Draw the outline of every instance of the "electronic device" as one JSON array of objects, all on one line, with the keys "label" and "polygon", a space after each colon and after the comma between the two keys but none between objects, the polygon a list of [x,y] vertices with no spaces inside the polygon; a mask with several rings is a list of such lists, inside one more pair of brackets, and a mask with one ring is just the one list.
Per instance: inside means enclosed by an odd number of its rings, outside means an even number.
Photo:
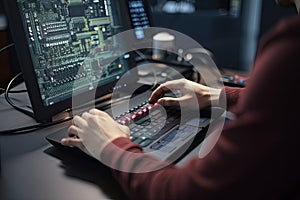
[{"label": "electronic device", "polygon": [[[4,3],[13,39],[17,50],[17,54],[32,106],[32,116],[39,122],[50,122],[53,116],[71,107],[73,91],[74,89],[77,96],[84,98],[87,94],[94,93],[96,98],[111,92],[111,91],[118,79],[130,69],[135,66],[134,60],[129,53],[109,64],[102,66],[100,62],[106,59],[112,58],[116,55],[115,48],[111,48],[104,46],[101,51],[97,53],[97,58],[91,58],[88,57],[92,49],[98,46],[104,45],[104,41],[108,39],[113,35],[121,32],[125,30],[131,29],[127,1],[108,0],[5,0]],[[74,81],[78,82],[78,87],[73,85]],[[111,41],[112,46],[120,45]],[[85,61],[85,67],[80,67]],[[29,112],[31,108],[27,108]]]},{"label": "electronic device", "polygon": [[[208,127],[210,123],[219,117],[224,113],[224,109],[214,110],[213,112],[217,113],[214,119],[211,118],[211,113],[213,108],[209,108],[201,110],[200,117],[196,113],[183,111],[180,107],[172,107],[164,108],[156,103],[152,104],[148,102],[149,97],[152,91],[150,90],[138,95],[130,100],[128,110],[126,104],[127,103],[120,103],[112,109],[104,111],[113,116],[115,121],[123,125],[127,125],[129,128],[131,133],[130,138],[131,141],[140,145],[143,147],[144,152],[149,153],[158,158],[164,160],[171,162],[176,162],[190,150],[200,143],[205,138]],[[60,144],[61,139],[68,137],[67,128],[63,128],[56,132],[47,136],[47,140],[52,144],[60,148],[68,148],[70,151],[70,147],[65,147]]]}]

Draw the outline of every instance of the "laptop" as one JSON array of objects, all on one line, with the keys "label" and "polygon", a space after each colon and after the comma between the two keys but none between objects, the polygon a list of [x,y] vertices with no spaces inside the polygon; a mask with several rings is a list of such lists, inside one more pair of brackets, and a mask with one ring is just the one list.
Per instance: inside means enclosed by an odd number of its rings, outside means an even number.
[{"label": "laptop", "polygon": [[[4,0],[8,20],[17,51],[18,58],[32,106],[31,111],[35,120],[44,123],[51,122],[63,112],[74,108],[74,99],[76,99],[76,105],[81,111],[88,110],[91,105],[103,110],[111,115],[118,123],[129,126],[131,133],[130,140],[142,146],[145,152],[149,152],[163,160],[176,160],[186,152],[190,147],[197,135],[205,130],[211,121],[209,113],[199,117],[199,113],[183,112],[179,107],[164,108],[156,104],[152,104],[147,101],[152,92],[154,87],[139,85],[135,59],[135,55],[131,52],[124,52],[123,47],[129,44],[121,38],[113,38],[119,33],[133,28],[134,32],[132,36],[137,43],[145,38],[145,29],[151,26],[147,5],[141,0],[129,0],[125,1],[115,0]],[[68,137],[66,127],[49,135],[46,139],[56,147],[61,147],[60,142],[62,138]],[[100,105],[95,105],[95,99],[100,99]],[[116,93],[117,98],[111,99]],[[168,94],[174,96],[177,92]],[[134,85],[134,92],[130,89]]]}]

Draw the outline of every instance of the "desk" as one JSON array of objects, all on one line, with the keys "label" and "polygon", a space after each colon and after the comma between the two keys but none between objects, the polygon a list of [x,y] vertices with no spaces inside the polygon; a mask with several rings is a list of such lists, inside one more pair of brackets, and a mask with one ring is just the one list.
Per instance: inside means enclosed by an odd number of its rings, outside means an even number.
[{"label": "desk", "polygon": [[[62,150],[52,146],[44,139],[47,135],[52,133],[67,124],[65,124],[21,135],[0,136],[2,168],[0,182],[0,199],[7,200],[64,200],[73,200],[82,199],[86,200],[107,199],[126,199],[126,196],[111,175],[109,169],[104,166],[100,163],[82,153]],[[6,102],[2,94],[0,97],[0,129],[2,130],[25,126],[36,123],[33,119],[11,108]],[[13,96],[16,102],[21,105],[29,102],[25,94],[18,94]],[[196,156],[199,150],[196,148],[177,164],[184,165],[191,157]],[[20,89],[25,88],[23,84],[15,89]]]}]

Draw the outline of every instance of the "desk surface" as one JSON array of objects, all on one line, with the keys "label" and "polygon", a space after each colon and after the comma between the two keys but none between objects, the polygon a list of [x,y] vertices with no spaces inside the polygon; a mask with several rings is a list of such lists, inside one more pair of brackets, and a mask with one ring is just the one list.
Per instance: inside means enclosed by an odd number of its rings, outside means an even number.
[{"label": "desk surface", "polygon": [[[19,199],[26,200],[47,200],[60,199],[69,200],[83,199],[87,200],[104,199],[126,199],[126,196],[111,175],[109,169],[100,163],[82,153],[58,149],[50,145],[45,139],[46,136],[61,128],[67,124],[60,125],[21,135],[0,136],[1,154],[1,166],[2,164],[0,183],[0,199],[19,200]],[[25,126],[36,123],[33,119],[15,110],[8,105],[2,94],[0,97],[0,129],[3,130]],[[25,94],[14,94],[15,101],[21,105],[28,101]],[[177,164],[182,165],[188,161],[191,157],[196,156],[199,150],[196,148]]]}]

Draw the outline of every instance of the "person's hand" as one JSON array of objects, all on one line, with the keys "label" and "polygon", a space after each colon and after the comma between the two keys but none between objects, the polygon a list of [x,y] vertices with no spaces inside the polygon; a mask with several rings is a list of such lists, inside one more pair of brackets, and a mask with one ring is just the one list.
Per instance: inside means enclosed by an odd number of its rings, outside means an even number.
[{"label": "person's hand", "polygon": [[130,132],[128,127],[120,125],[117,123],[106,113],[96,109],[93,109],[88,112],[83,113],[81,116],[75,116],[73,122],[74,120],[74,125],[71,125],[68,130],[69,134],[75,137],[66,138],[62,139],[61,144],[67,146],[72,146],[77,147],[86,153],[95,158],[99,160],[102,151],[104,147],[115,139],[121,137],[129,137]]},{"label": "person's hand", "polygon": [[[221,89],[217,89],[208,87],[185,79],[181,79],[177,80],[169,81],[160,85],[152,94],[149,100],[151,102],[156,102],[161,105],[166,106],[182,106],[187,107],[193,109],[195,102],[198,102],[200,110],[201,109],[212,105],[212,102],[218,102],[220,97]],[[176,90],[180,92],[181,96],[177,98],[169,97],[163,97],[166,92],[172,91]]]}]

